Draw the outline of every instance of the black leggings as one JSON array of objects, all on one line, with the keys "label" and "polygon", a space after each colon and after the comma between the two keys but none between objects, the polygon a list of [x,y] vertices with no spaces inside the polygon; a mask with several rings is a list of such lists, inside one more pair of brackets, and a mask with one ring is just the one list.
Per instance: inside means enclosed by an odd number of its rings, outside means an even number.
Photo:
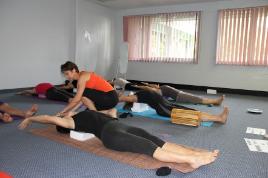
[{"label": "black leggings", "polygon": [[72,93],[70,93],[62,89],[58,89],[54,87],[53,87],[49,89],[48,89],[46,93],[46,98],[52,100],[65,102],[69,102],[70,99],[74,97],[74,94]]},{"label": "black leggings", "polygon": [[151,107],[156,110],[157,114],[158,114],[165,117],[171,117],[172,108],[173,109],[181,109],[190,110],[194,110],[196,109],[189,108],[181,105],[175,104],[172,103],[163,97],[163,96],[156,92],[152,91],[151,91],[141,90],[143,91],[138,91],[135,95],[137,96],[138,100],[138,102],[147,104]]},{"label": "black leggings", "polygon": [[131,83],[127,83],[125,86],[125,90],[136,91],[137,90],[141,90],[139,88],[135,87],[136,84]]},{"label": "black leggings", "polygon": [[165,117],[171,117],[171,113],[173,109],[177,109],[192,110],[196,110],[191,108],[190,108],[180,105],[174,103],[174,104],[170,102],[163,98],[161,99],[164,99],[160,102],[159,103],[156,108],[157,109],[155,109],[158,114]]},{"label": "black leggings", "polygon": [[101,111],[102,110],[108,110],[113,108],[117,105],[119,100],[118,97],[118,96],[115,90],[113,90],[109,92],[105,92],[92,89],[86,88],[84,91],[83,96],[91,100],[94,104],[97,110]]},{"label": "black leggings", "polygon": [[104,127],[102,131],[101,137],[102,143],[103,141],[104,146],[110,149],[118,151],[129,152],[136,153],[145,154],[152,157],[155,151],[158,147],[162,148],[165,143],[165,142],[157,137],[152,135],[144,130],[143,129],[130,126],[117,122],[119,121],[116,121],[112,122],[108,122]]}]

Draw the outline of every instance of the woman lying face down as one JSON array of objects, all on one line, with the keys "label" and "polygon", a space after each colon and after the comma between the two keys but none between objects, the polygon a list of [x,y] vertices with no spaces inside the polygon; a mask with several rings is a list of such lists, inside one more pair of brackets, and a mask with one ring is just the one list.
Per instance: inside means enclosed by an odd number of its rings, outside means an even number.
[{"label": "woman lying face down", "polygon": [[144,154],[154,158],[160,161],[178,164],[183,163],[189,164],[189,168],[182,172],[191,172],[202,166],[209,164],[215,161],[218,156],[219,152],[218,150],[211,151],[198,149],[176,144],[174,143],[166,142],[155,136],[140,128],[129,126],[118,121],[118,119],[96,111],[88,110],[76,114],[74,113],[68,113],[62,118],[54,116],[42,115],[28,118],[21,122],[19,126],[20,129],[24,129],[30,125],[33,122],[56,125],[60,131],[62,129],[66,131],[74,130],[81,132],[91,133],[101,140],[106,148],[118,151]]},{"label": "woman lying face down", "polygon": [[[195,111],[195,109],[176,104],[172,103],[163,97],[158,93],[154,91],[142,90],[137,92],[133,95],[126,96],[122,95],[119,97],[119,101],[122,102],[126,102],[124,108],[129,110],[134,102],[143,103],[147,104],[151,107],[156,110],[157,114],[166,117],[171,117],[172,110],[174,109],[178,109],[191,110]],[[225,124],[227,120],[229,112],[229,108],[225,107],[222,113],[218,115],[214,115],[209,113],[204,112],[200,112],[201,121],[212,121],[217,122],[223,124]]]}]

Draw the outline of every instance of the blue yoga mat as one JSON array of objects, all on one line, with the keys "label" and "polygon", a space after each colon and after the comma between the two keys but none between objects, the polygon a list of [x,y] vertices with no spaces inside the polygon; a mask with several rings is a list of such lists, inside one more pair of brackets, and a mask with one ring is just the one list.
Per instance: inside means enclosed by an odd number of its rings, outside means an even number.
[{"label": "blue yoga mat", "polygon": [[[169,117],[165,117],[158,115],[154,109],[153,108],[149,108],[149,110],[141,112],[132,112],[131,110],[131,112],[133,115],[146,117],[152,119],[157,119],[161,120],[170,121],[170,118]],[[214,122],[201,122],[201,126],[207,127],[211,127],[212,126]],[[130,112],[125,110],[121,107],[123,106],[118,105],[116,108],[118,112],[124,113],[125,112]]]}]

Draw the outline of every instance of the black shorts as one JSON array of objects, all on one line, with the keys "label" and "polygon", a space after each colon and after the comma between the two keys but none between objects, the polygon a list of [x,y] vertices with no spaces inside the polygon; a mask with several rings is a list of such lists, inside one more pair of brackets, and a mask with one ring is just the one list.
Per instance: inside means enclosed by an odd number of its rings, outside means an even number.
[{"label": "black shorts", "polygon": [[125,90],[135,91],[140,90],[139,88],[135,87],[136,84],[131,83],[127,83],[125,86]]},{"label": "black shorts", "polygon": [[113,108],[117,105],[119,101],[118,96],[115,90],[114,90],[107,92],[100,91],[92,89],[86,88],[84,91],[83,96],[91,100],[94,104],[97,110],[101,111],[102,110],[108,110]]}]

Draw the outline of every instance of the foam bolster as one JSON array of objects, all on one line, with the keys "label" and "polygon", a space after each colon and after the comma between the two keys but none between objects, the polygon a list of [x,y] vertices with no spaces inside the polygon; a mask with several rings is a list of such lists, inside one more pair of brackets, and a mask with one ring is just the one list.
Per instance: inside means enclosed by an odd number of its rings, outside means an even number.
[{"label": "foam bolster", "polygon": [[173,109],[171,113],[171,122],[175,124],[183,125],[192,126],[198,127],[199,126],[201,122],[200,115],[200,111],[189,110],[177,109]]},{"label": "foam bolster", "polygon": [[73,139],[81,141],[85,141],[95,137],[95,135],[93,134],[81,132],[71,131],[70,133],[70,137]]}]

